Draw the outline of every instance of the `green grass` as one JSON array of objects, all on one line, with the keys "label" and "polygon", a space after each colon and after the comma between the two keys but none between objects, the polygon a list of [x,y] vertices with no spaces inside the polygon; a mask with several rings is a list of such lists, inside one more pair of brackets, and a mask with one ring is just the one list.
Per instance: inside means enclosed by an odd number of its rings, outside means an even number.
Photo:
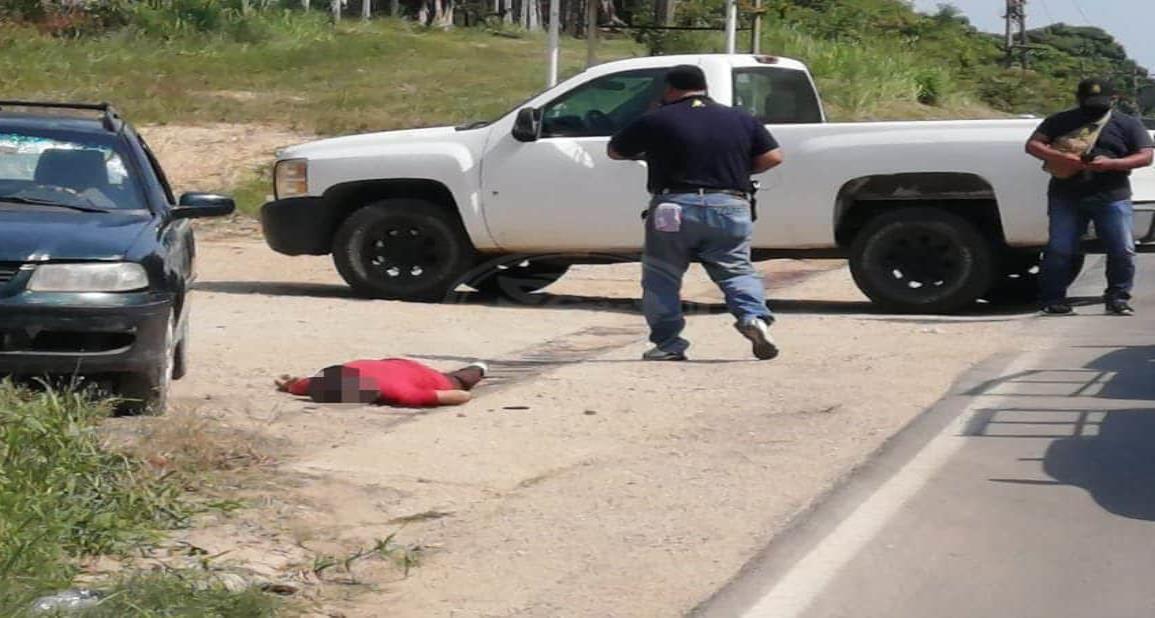
[{"label": "green grass", "polygon": [[[761,47],[764,52],[797,59],[806,63],[815,77],[829,120],[840,121],[997,117],[1001,113],[981,103],[943,66],[893,41],[882,39],[856,44],[813,36],[795,25],[771,22],[764,30]],[[701,51],[720,52],[724,50],[724,41],[721,35],[713,33],[692,33],[667,37],[663,44],[663,52],[672,53]]]},{"label": "green grass", "polygon": [[255,169],[246,179],[232,189],[230,193],[236,202],[238,212],[245,215],[254,217],[258,215],[260,207],[271,198],[273,190],[271,172],[271,165],[263,165]]},{"label": "green grass", "polygon": [[[32,391],[0,381],[0,616],[23,616],[34,598],[69,587],[78,570],[77,561],[80,557],[106,554],[124,556],[159,539],[157,531],[185,524],[196,508],[183,499],[184,488],[176,479],[129,456],[107,449],[98,431],[98,423],[111,412],[112,404],[69,390]],[[203,595],[196,583],[171,574],[177,581],[164,582],[164,578],[127,579],[113,587],[122,600],[109,607],[139,606],[142,612],[98,613],[93,616],[196,615],[264,616],[270,613],[229,614],[147,613],[177,603],[192,609]],[[237,604],[252,603],[238,598]],[[218,594],[221,604],[228,599]]]},{"label": "green grass", "polygon": [[[229,122],[264,123],[328,134],[444,124],[492,118],[544,87],[545,78],[545,42],[539,35],[510,38],[481,30],[436,31],[399,21],[349,22],[334,28],[321,17],[289,13],[267,13],[252,19],[263,32],[258,42],[243,42],[231,37],[206,35],[159,39],[128,29],[104,36],[69,39],[49,38],[29,29],[0,28],[0,74],[5,75],[4,96],[82,101],[107,100],[116,104],[136,123],[184,123]],[[565,40],[562,74],[574,74],[584,66],[584,47],[581,41]],[[602,59],[643,53],[641,47],[629,41],[604,41],[600,50]]]},{"label": "green grass", "polygon": [[257,618],[276,615],[278,601],[268,595],[252,589],[236,593],[207,577],[167,573],[139,575],[121,581],[108,590],[98,606],[79,614],[79,618],[122,618],[128,616],[135,618]]}]

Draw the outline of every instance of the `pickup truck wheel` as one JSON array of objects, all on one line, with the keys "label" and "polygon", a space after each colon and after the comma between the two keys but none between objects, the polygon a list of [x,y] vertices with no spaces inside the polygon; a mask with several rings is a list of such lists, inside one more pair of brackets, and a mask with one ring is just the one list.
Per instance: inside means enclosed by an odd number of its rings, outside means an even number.
[{"label": "pickup truck wheel", "polygon": [[[1000,273],[991,288],[984,296],[987,301],[996,304],[1025,304],[1037,301],[1039,294],[1039,269],[1041,262],[1042,252],[1016,252],[1004,256],[1000,264]],[[1078,254],[1074,259],[1067,283],[1068,287],[1076,279],[1083,269],[1085,258],[1085,254]]]},{"label": "pickup truck wheel", "polygon": [[991,245],[970,221],[948,212],[925,208],[906,208],[883,214],[870,221],[858,234],[852,246],[850,265],[855,283],[870,299],[885,310],[906,313],[949,313],[972,303],[991,287],[994,270],[994,259]]},{"label": "pickup truck wheel", "polygon": [[333,240],[333,258],[337,269],[346,282],[359,294],[377,298],[432,302],[444,300],[456,284],[460,276],[472,266],[474,254],[470,241],[459,223],[438,205],[418,199],[387,199],[366,206],[356,211],[342,223]]},{"label": "pickup truck wheel", "polygon": [[525,261],[517,264],[504,265],[483,274],[469,285],[483,295],[508,298],[516,300],[523,296],[543,289],[559,280],[569,270],[569,265],[550,262]]}]

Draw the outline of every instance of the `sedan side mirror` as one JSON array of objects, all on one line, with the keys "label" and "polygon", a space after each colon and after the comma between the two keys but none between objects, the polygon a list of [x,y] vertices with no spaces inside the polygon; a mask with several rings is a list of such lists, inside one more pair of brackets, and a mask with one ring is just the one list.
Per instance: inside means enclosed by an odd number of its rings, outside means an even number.
[{"label": "sedan side mirror", "polygon": [[216,217],[232,214],[235,210],[235,202],[231,197],[206,193],[185,193],[180,197],[178,206],[171,211],[172,217],[176,219],[182,219]]},{"label": "sedan side mirror", "polygon": [[517,140],[523,142],[531,142],[535,141],[539,138],[541,126],[539,118],[539,111],[533,108],[524,108],[518,111],[514,125],[511,134]]}]

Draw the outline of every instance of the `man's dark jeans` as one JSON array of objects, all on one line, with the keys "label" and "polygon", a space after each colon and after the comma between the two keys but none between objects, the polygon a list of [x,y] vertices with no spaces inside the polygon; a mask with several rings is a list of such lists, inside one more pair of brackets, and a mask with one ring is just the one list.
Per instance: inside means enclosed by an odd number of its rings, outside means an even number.
[{"label": "man's dark jeans", "polygon": [[1108,284],[1105,294],[1106,301],[1130,299],[1135,275],[1135,247],[1133,233],[1133,209],[1131,200],[1108,202],[1086,199],[1081,200],[1053,196],[1049,198],[1049,240],[1040,272],[1041,301],[1044,306],[1064,301],[1071,279],[1074,257],[1078,252],[1081,237],[1087,232],[1089,222],[1094,222],[1096,236],[1103,242],[1107,257],[1106,273]]}]

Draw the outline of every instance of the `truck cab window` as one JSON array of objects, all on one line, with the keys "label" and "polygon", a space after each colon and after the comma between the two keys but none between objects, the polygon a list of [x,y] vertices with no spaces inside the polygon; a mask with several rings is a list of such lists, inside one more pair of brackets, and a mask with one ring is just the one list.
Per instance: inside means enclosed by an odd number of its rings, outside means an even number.
[{"label": "truck cab window", "polygon": [[765,124],[802,124],[822,122],[821,110],[814,88],[805,72],[791,69],[761,68],[735,69],[733,79],[734,105],[745,109]]},{"label": "truck cab window", "polygon": [[545,106],[542,121],[542,137],[609,137],[657,105],[661,96],[663,70],[639,70],[605,76],[582,85],[556,99]]}]

